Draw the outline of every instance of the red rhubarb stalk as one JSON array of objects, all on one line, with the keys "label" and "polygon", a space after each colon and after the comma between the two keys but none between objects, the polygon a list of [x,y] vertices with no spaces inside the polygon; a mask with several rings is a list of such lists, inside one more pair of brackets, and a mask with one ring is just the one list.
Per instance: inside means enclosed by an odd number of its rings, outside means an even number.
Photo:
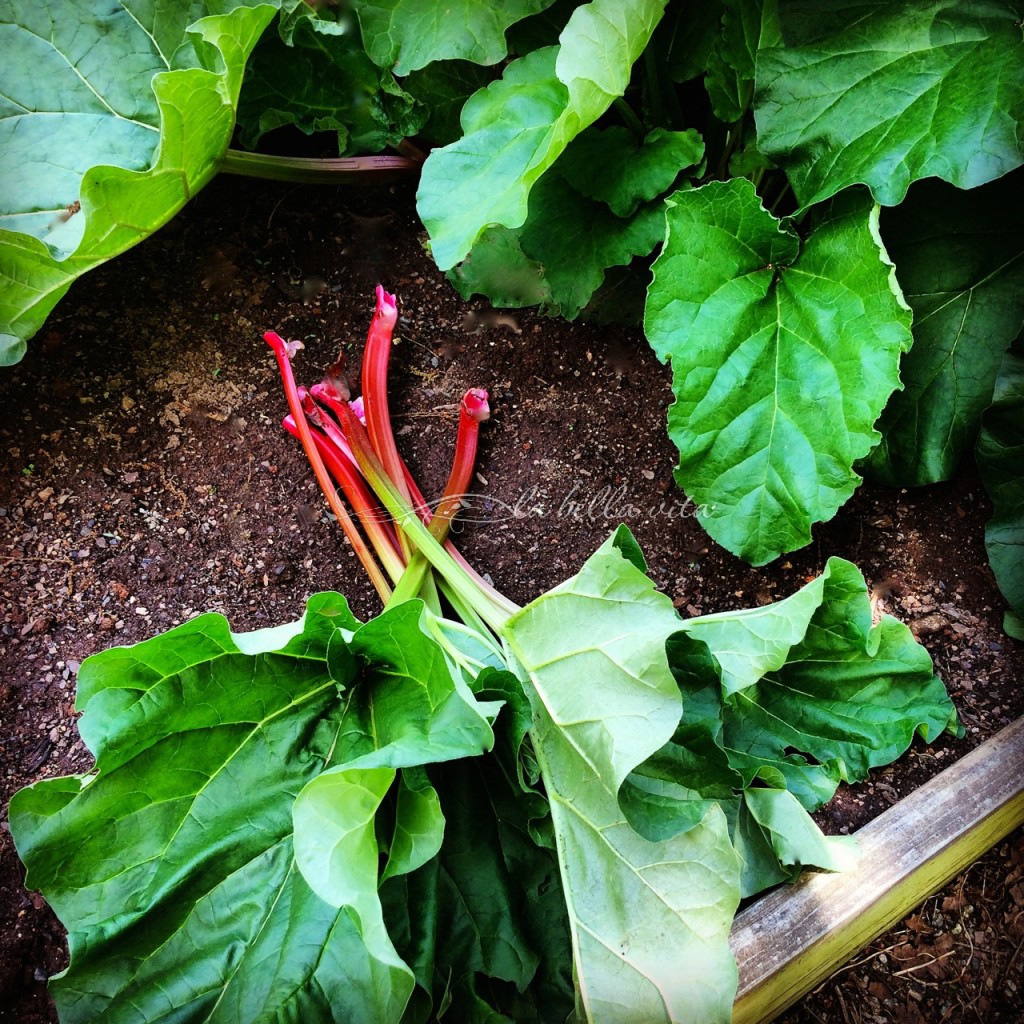
[{"label": "red rhubarb stalk", "polygon": [[[386,515],[377,504],[354,464],[337,452],[329,439],[314,430],[311,436],[327,468],[337,484],[341,487],[382,564],[393,582],[397,583],[406,569],[397,536]],[[293,436],[299,439],[299,432],[292,415],[283,419],[283,426]]]},{"label": "red rhubarb stalk", "polygon": [[405,468],[397,449],[390,421],[387,392],[387,377],[393,330],[397,320],[397,308],[395,296],[385,291],[379,284],[376,289],[376,309],[370,327],[364,352],[362,372],[362,390],[366,427],[370,442],[385,472],[400,493],[408,500],[410,496],[405,480]]},{"label": "red rhubarb stalk", "polygon": [[[519,607],[498,591],[491,583],[481,576],[459,551],[450,539],[444,539],[444,548],[461,569],[486,596],[492,604],[508,617],[518,611]],[[428,526],[432,518],[429,505],[408,469],[406,469],[406,482],[411,494],[412,507],[419,512],[421,520]]]},{"label": "red rhubarb stalk", "polygon": [[409,502],[389,477],[371,445],[367,430],[348,407],[344,405],[339,409],[342,427],[365,478],[395,523],[407,538],[412,548],[421,552],[465,604],[473,608],[492,629],[499,630],[512,612],[491,600],[490,596],[479,587],[422,523]]},{"label": "red rhubarb stalk", "polygon": [[290,411],[303,447],[324,496],[369,576],[382,600],[386,603],[391,594],[391,589],[380,568],[338,496],[314,440],[304,412],[290,363],[290,356],[301,343],[292,343],[292,349],[276,332],[268,332],[263,336],[274,352],[278,365]]},{"label": "red rhubarb stalk", "polygon": [[[462,399],[454,459],[449,478],[438,506],[425,525],[437,541],[444,544],[454,517],[461,505],[472,477],[475,466],[480,424],[489,417],[488,395],[484,389],[470,389]],[[392,597],[394,604],[419,593],[430,564],[422,552],[416,551],[411,558],[405,575],[396,587]]]}]

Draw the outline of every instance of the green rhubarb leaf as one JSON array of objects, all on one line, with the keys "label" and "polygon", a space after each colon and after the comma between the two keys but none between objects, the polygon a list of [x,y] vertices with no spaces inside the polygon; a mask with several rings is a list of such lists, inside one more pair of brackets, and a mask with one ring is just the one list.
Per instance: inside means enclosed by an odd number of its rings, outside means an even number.
[{"label": "green rhubarb leaf", "polygon": [[575,10],[580,4],[580,0],[555,0],[542,11],[511,26],[506,36],[508,42],[510,55],[521,56],[538,49],[557,44],[561,33]]},{"label": "green rhubarb leaf", "polygon": [[[396,776],[395,769],[478,755],[492,747],[494,736],[488,719],[498,711],[495,703],[478,703],[458,672],[453,671],[440,645],[421,629],[422,602],[406,601],[356,630],[347,646],[373,680],[353,692],[333,756],[334,766],[310,781],[295,800],[294,813],[296,862],[312,888],[327,902],[342,907],[358,893],[360,907],[374,902],[374,919],[380,916],[377,898],[377,848],[373,830],[375,810]],[[405,871],[414,857],[400,848],[398,872]],[[435,821],[425,842],[434,844],[440,830]]]},{"label": "green rhubarb leaf", "polygon": [[[664,839],[695,826],[711,804],[718,804],[729,820],[731,840],[742,861],[741,894],[744,898],[784,881],[795,881],[801,865],[841,871],[850,861],[825,838],[796,798],[786,791],[787,775],[764,761],[758,763],[725,746],[725,711],[720,664],[705,642],[681,631],[667,639],[666,652],[683,700],[683,716],[670,742],[634,770],[620,792],[620,803],[633,826],[650,839]],[[720,650],[731,642],[720,626],[710,634]],[[742,627],[733,638],[739,647],[752,632]],[[838,778],[837,772],[832,785],[823,787],[821,803],[830,798]],[[794,758],[789,773],[805,781]],[[777,788],[744,789],[754,783]],[[778,796],[750,796],[764,793]]]},{"label": "green rhubarb leaf", "polygon": [[705,642],[679,631],[666,640],[666,656],[683,701],[682,717],[670,741],[648,758],[631,773],[620,792],[620,804],[634,828],[650,839],[665,839],[698,825],[712,803],[720,803],[729,815],[734,817],[738,800],[734,792],[742,788],[742,777],[731,765],[722,743],[723,714],[720,666]]},{"label": "green rhubarb leaf", "polygon": [[464,300],[476,294],[485,295],[496,308],[517,308],[550,303],[552,299],[550,286],[544,276],[544,268],[523,252],[519,232],[499,225],[486,228],[466,258],[447,275]]},{"label": "green rhubarb leaf", "polygon": [[433,151],[424,165],[417,199],[420,216],[430,235],[432,253],[439,268],[446,271],[465,258],[484,229],[496,223],[515,230],[527,220],[529,191],[577,134],[594,122],[627,87],[632,64],[644,49],[663,11],[666,0],[595,0],[576,9],[562,33],[559,46],[539,49],[509,64],[501,78],[470,98],[462,112],[463,137],[450,145]]},{"label": "green rhubarb leaf", "polygon": [[5,57],[0,115],[0,147],[5,155],[0,176],[0,366],[20,361],[31,338],[76,277],[141,241],[172,217],[214,174],[230,140],[246,58],[275,12],[276,3],[245,0],[208,0],[187,5],[157,5],[125,0],[113,4],[84,0],[71,12],[58,0],[25,5],[6,0],[0,3],[0,41]]},{"label": "green rhubarb leaf", "polygon": [[442,843],[445,823],[438,795],[422,768],[405,768],[399,775],[395,812],[395,829],[388,852],[388,861],[381,875],[381,883],[388,878],[416,870],[436,855]]},{"label": "green rhubarb leaf", "polygon": [[731,765],[743,774],[745,786],[760,776],[779,789],[779,779],[809,811],[830,798],[839,780],[860,781],[872,768],[892,762],[906,750],[916,732],[931,740],[945,730],[957,731],[956,716],[941,680],[934,676],[930,657],[905,626],[887,615],[875,626],[864,578],[851,563],[832,557],[823,574],[789,598],[761,608],[689,619],[682,625],[688,634],[704,641],[721,665],[724,702],[724,743]]},{"label": "green rhubarb leaf", "polygon": [[741,119],[749,106],[754,93],[755,64],[761,36],[763,0],[724,0],[721,21],[721,33],[708,57],[705,84],[716,117],[727,124]]},{"label": "green rhubarb leaf", "polygon": [[495,306],[520,306],[539,303],[545,312],[574,320],[604,282],[607,269],[628,264],[635,257],[649,254],[663,235],[663,212],[654,203],[640,209],[631,218],[620,218],[611,213],[605,204],[584,197],[568,184],[555,167],[534,186],[530,196],[530,214],[525,224],[516,232],[500,227],[487,229],[464,262],[448,275],[465,299],[478,292],[486,295]]},{"label": "green rhubarb leaf", "polygon": [[504,0],[499,5],[483,0],[450,0],[444,4],[424,3],[420,0],[354,0],[353,4],[358,16],[366,51],[379,67],[391,69],[395,74],[403,76],[436,61],[460,59],[483,65],[494,65],[507,55],[505,32],[513,24],[550,6],[555,0]]},{"label": "green rhubarb leaf", "polygon": [[405,77],[401,87],[427,111],[427,119],[419,129],[418,134],[433,144],[441,146],[450,144],[461,136],[460,116],[463,106],[470,96],[487,85],[493,76],[486,69],[466,61],[452,60],[432,64]]},{"label": "green rhubarb leaf", "polygon": [[657,843],[634,831],[619,808],[619,791],[628,774],[669,740],[680,720],[681,698],[665,656],[665,641],[680,625],[670,601],[617,548],[613,537],[592,557],[577,576],[541,597],[511,619],[506,630],[507,641],[524,674],[534,716],[532,736],[550,804],[573,943],[575,974],[587,1018],[609,1022],[697,1020],[710,1023],[730,1021],[737,974],[728,946],[729,926],[739,898],[739,861],[731,845],[724,813],[711,806],[699,826]]},{"label": "green rhubarb leaf", "polygon": [[[573,1009],[570,941],[564,902],[558,896],[558,864],[554,850],[537,846],[530,837],[529,821],[518,785],[489,757],[472,763],[452,762],[427,769],[440,795],[446,824],[444,840],[438,856],[412,874],[388,881],[380,890],[387,924],[400,952],[414,970],[419,985],[435,1013],[446,992],[451,1002],[446,1012],[455,1020],[475,1020],[470,1008],[485,997],[492,1010],[524,1024],[535,1021],[563,1024]],[[476,975],[508,984],[504,989],[478,985],[470,992],[464,985]]]},{"label": "green rhubarb leaf", "polygon": [[697,77],[707,71],[715,48],[721,36],[721,23],[726,0],[678,0],[670,5],[657,34],[664,57],[667,73],[674,82],[685,82]]},{"label": "green rhubarb leaf", "polygon": [[671,187],[682,170],[697,165],[704,156],[704,144],[699,133],[692,129],[680,132],[671,132],[658,128],[650,132],[641,143],[627,128],[613,126],[605,129],[590,128],[574,140],[558,163],[558,169],[577,192],[591,199],[606,203],[617,218],[631,217],[642,203],[652,200]]},{"label": "green rhubarb leaf", "polygon": [[675,193],[669,200],[666,245],[655,263],[645,314],[646,335],[657,354],[672,361],[675,402],[669,412],[669,434],[681,453],[676,478],[693,501],[708,508],[701,524],[718,543],[756,565],[810,542],[812,523],[830,519],[861,481],[852,467],[879,439],[873,425],[890,393],[899,386],[898,361],[911,344],[910,318],[878,234],[878,211],[863,193],[844,194],[827,209],[806,241],[764,209],[749,181],[739,179]]},{"label": "green rhubarb leaf", "polygon": [[818,202],[855,183],[867,183],[879,204],[899,204],[913,181],[934,175],[965,189],[999,178],[1024,162],[1024,141],[1019,127],[1024,120],[1024,46],[1021,31],[1022,7],[1014,0],[949,4],[948,0],[865,5],[858,0],[845,0],[825,5],[807,0],[780,0],[778,6],[784,45],[762,48],[757,56],[755,109],[759,149],[785,169],[801,207]]},{"label": "green rhubarb leaf", "polygon": [[337,131],[340,155],[379,151],[417,133],[427,118],[427,110],[401,88],[390,71],[379,69],[363,50],[354,18],[345,10],[332,19],[318,17],[303,0],[284,0],[278,31],[266,31],[250,57],[237,109],[242,145],[253,149],[265,133],[289,124],[308,134],[324,131]]},{"label": "green rhubarb leaf", "polygon": [[997,378],[991,406],[984,415],[976,453],[982,479],[993,505],[993,515],[986,527],[985,541],[990,562],[998,584],[1011,609],[1007,616],[1006,629],[1009,634],[1024,640],[1021,618],[1024,614],[1024,469],[1024,343],[1019,342],[1005,356]]},{"label": "green rhubarb leaf", "polygon": [[83,737],[96,755],[95,770],[83,776],[42,781],[16,794],[9,809],[12,834],[28,870],[28,884],[42,892],[69,930],[70,967],[50,984],[62,1021],[86,1024],[168,1020],[353,1022],[385,1020],[380,1007],[402,1003],[368,953],[364,936],[352,915],[328,906],[312,892],[294,865],[291,808],[296,794],[328,764],[345,717],[338,690],[357,683],[355,675],[333,678],[326,665],[326,638],[355,624],[340,595],[318,595],[295,626],[234,635],[221,615],[204,615],[155,639],[98,654],[82,664],[79,699]]},{"label": "green rhubarb leaf", "polygon": [[[803,867],[815,867],[832,871],[851,870],[857,862],[856,844],[852,837],[826,837],[796,798],[786,790],[766,788],[748,788],[743,793],[744,808],[761,832],[775,859],[785,872],[783,880],[795,883]],[[744,895],[751,895],[767,886],[760,884],[757,889],[746,889]]]},{"label": "green rhubarb leaf", "polygon": [[628,219],[612,215],[604,204],[583,197],[566,183],[556,170],[539,181],[531,193],[529,218],[519,233],[520,244],[525,254],[542,267],[551,298],[543,305],[546,311],[574,320],[604,281],[606,269],[627,264],[635,257],[649,254],[661,239],[663,232],[663,214],[660,206],[653,204],[643,207]]},{"label": "green rhubarb leaf", "polygon": [[984,409],[988,406],[1003,355],[1024,324],[1024,172],[1019,171],[979,188],[964,192],[935,179],[913,185],[906,202],[882,215],[882,232],[904,294],[914,312],[914,344],[900,366],[905,390],[892,396],[878,425],[884,437],[865,464],[874,477],[891,485],[924,485],[948,479],[975,441]]}]

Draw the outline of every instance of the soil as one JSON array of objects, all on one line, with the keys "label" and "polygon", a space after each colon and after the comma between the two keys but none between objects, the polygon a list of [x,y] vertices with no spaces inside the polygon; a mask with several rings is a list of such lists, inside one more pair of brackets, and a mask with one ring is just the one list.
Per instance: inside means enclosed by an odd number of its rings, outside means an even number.
[{"label": "soil", "polygon": [[[447,475],[459,397],[468,386],[487,386],[494,413],[483,434],[475,501],[460,528],[459,547],[504,593],[523,604],[573,573],[619,521],[629,524],[647,555],[650,574],[684,615],[765,603],[790,594],[838,554],[861,566],[880,608],[907,622],[930,652],[968,730],[964,740],[918,741],[899,763],[840,793],[817,817],[827,832],[851,832],[1024,712],[1024,647],[1001,633],[1002,602],[987,566],[982,535],[990,505],[971,470],[948,484],[910,492],[863,486],[832,522],[816,527],[813,544],[760,570],[751,568],[709,542],[672,479],[673,451],[664,430],[670,378],[635,329],[573,324],[463,302],[429,261],[409,185],[302,188],[221,178],[152,239],[76,283],[19,366],[0,375],[0,601],[0,771],[4,808],[12,792],[36,779],[86,770],[92,762],[75,729],[74,676],[82,659],[111,645],[138,642],[204,611],[222,611],[238,631],[295,619],[309,593],[332,588],[346,593],[361,618],[376,613],[377,601],[351,551],[327,514],[298,446],[279,429],[285,406],[263,330],[304,340],[297,371],[311,384],[343,348],[357,366],[378,280],[399,295],[401,315],[391,391],[400,444],[428,496],[439,494]],[[788,1013],[788,1022],[1018,1022],[1024,998],[1024,832],[1017,831]],[[5,819],[0,843],[0,1021],[55,1021],[45,979],[67,964],[62,928],[39,894],[26,891]]]}]

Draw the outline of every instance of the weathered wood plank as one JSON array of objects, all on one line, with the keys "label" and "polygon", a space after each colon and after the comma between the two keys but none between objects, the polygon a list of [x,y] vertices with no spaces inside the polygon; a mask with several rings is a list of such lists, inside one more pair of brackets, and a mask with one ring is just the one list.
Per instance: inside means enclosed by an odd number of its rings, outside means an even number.
[{"label": "weathered wood plank", "polygon": [[730,943],[739,963],[740,977],[733,1024],[761,1024],[774,1018],[1024,821],[1024,722],[1021,718],[857,832],[862,857],[856,870],[838,874],[806,873],[796,885],[775,890],[736,917]]}]

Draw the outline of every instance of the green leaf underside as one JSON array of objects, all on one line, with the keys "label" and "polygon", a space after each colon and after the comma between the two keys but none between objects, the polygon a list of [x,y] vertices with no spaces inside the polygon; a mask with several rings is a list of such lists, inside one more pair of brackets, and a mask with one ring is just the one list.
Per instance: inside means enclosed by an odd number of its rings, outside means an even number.
[{"label": "green leaf underside", "polygon": [[358,16],[366,51],[379,67],[391,69],[397,75],[403,76],[436,61],[460,59],[483,65],[494,65],[506,56],[505,32],[512,24],[546,9],[555,0],[504,0],[499,5],[483,0],[456,0],[442,4],[423,3],[419,0],[357,0],[354,4]]},{"label": "green leaf underside", "polygon": [[993,505],[993,516],[986,526],[985,540],[990,563],[1001,591],[1012,609],[1007,618],[1006,631],[1019,638],[1024,637],[1020,622],[1024,612],[1024,468],[1024,344],[1019,342],[1006,353],[996,381],[992,405],[984,415],[977,447],[977,460],[982,479]]},{"label": "green leaf underside", "polygon": [[[0,366],[20,361],[26,344],[76,277],[132,246],[167,221],[213,174],[230,140],[245,59],[273,15],[276,4],[235,0],[167,6],[124,0],[112,5],[90,0],[71,15],[59,1],[26,5],[6,0],[0,6],[0,44],[5,55],[5,96],[0,101],[0,148],[4,153],[0,190]],[[76,201],[82,203],[79,213],[67,213]],[[152,89],[139,89],[139,82],[151,81]]]},{"label": "green leaf underside", "polygon": [[560,45],[537,50],[507,66],[501,79],[472,96],[462,111],[463,138],[431,153],[423,168],[417,200],[420,216],[430,235],[432,252],[439,269],[448,270],[467,256],[483,229],[495,224],[517,229],[527,219],[529,191],[576,135],[597,119],[626,88],[633,63],[645,47],[663,11],[665,0],[595,0],[576,9],[560,38]]},{"label": "green leaf underside", "polygon": [[83,733],[97,755],[96,773],[80,778],[46,780],[18,793],[11,804],[12,833],[28,869],[28,884],[41,889],[70,930],[71,966],[51,987],[63,1021],[268,1020],[276,1016],[320,1022],[360,1018],[337,1015],[338,1009],[372,993],[359,933],[348,915],[329,907],[313,894],[294,867],[290,808],[295,794],[327,761],[343,716],[335,681],[325,670],[322,626],[352,621],[342,598],[323,594],[310,603],[304,626],[280,652],[266,647],[242,654],[223,617],[208,615],[130,649],[116,648],[83,663]]},{"label": "green leaf underside", "polygon": [[866,464],[872,476],[889,485],[924,485],[948,479],[976,438],[982,414],[988,404],[1003,354],[1024,325],[1024,171],[1018,171],[977,189],[962,191],[935,179],[914,185],[904,203],[882,214],[882,232],[905,297],[914,311],[914,345],[900,364],[904,391],[893,395],[878,425],[884,437]]},{"label": "green leaf underside", "polygon": [[304,0],[284,0],[280,31],[265,32],[247,64],[245,82],[239,99],[237,116],[243,145],[254,149],[262,135],[284,125],[293,125],[308,135],[320,131],[336,131],[341,156],[379,151],[417,133],[428,115],[397,83],[390,71],[379,69],[362,49],[356,20],[346,11],[335,21],[317,18]]},{"label": "green leaf underside", "polygon": [[381,875],[381,883],[388,878],[416,870],[435,856],[441,847],[445,822],[438,795],[423,771],[418,768],[409,768],[401,771],[396,805],[394,833],[388,853],[388,861]]},{"label": "green leaf underside", "polygon": [[[664,655],[664,638],[679,627],[669,599],[655,592],[649,580],[607,542],[575,578],[538,599],[511,620],[506,634],[514,655],[530,678],[528,690],[534,715],[533,739],[551,808],[572,935],[576,979],[589,1018],[604,1021],[729,1021],[737,974],[727,944],[729,926],[739,897],[739,861],[729,841],[726,818],[719,808],[710,808],[700,825],[661,843],[645,839],[628,824],[618,806],[618,789],[631,770],[671,737],[680,715],[679,695]],[[598,872],[603,884],[593,885]]]},{"label": "green leaf underside", "polygon": [[913,181],[932,175],[968,189],[1002,176],[1024,162],[1024,44],[1020,30],[1021,8],[1014,0],[956,4],[944,0],[870,5],[853,0],[823,5],[805,0],[782,0],[778,6],[785,46],[760,49],[757,58],[755,110],[760,150],[785,168],[799,203],[805,208],[855,183],[867,183],[879,204],[899,204]]},{"label": "green leaf underside", "polygon": [[752,185],[743,178],[676,193],[669,200],[666,244],[655,265],[645,313],[645,334],[659,357],[672,359],[674,402],[669,412],[669,434],[681,453],[676,479],[694,501],[710,507],[701,524],[718,543],[757,565],[809,542],[811,524],[831,518],[861,480],[851,468],[879,439],[873,426],[889,394],[899,385],[898,358],[910,345],[909,315],[877,232],[877,210],[863,194],[850,193],[833,202],[803,245],[793,231],[762,208]]},{"label": "green leaf underside", "polygon": [[466,1004],[484,998],[485,985],[472,993],[463,986],[477,974],[512,984],[518,992],[510,1006],[508,989],[487,1003],[514,1021],[563,1024],[573,1009],[571,953],[564,905],[558,891],[558,864],[553,850],[537,846],[529,836],[531,800],[524,801],[517,782],[503,773],[495,759],[486,758],[471,765],[452,763],[431,766],[428,770],[441,798],[446,832],[439,856],[414,873],[388,881],[380,890],[389,928],[399,951],[413,969],[418,983],[436,1006],[444,991],[451,991],[452,1004],[448,1012],[453,1020],[476,1020]]}]

